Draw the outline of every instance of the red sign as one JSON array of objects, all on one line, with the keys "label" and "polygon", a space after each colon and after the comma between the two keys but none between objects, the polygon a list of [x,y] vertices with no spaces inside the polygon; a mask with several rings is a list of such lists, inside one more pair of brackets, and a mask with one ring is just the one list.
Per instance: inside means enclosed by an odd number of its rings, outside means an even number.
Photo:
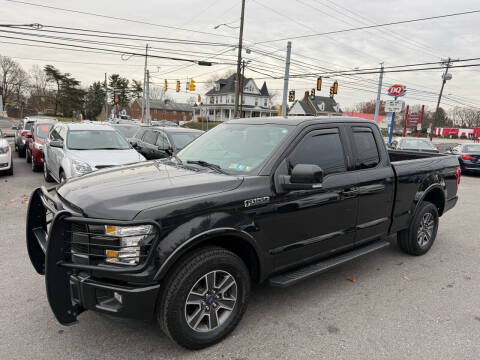
[{"label": "red sign", "polygon": [[396,97],[402,96],[404,95],[406,91],[406,87],[403,85],[395,84],[397,85],[392,85],[388,90],[388,95]]},{"label": "red sign", "polygon": [[417,125],[420,121],[420,114],[418,113],[410,113],[412,114],[408,114],[407,118],[407,122],[406,126],[409,127],[416,127]]}]

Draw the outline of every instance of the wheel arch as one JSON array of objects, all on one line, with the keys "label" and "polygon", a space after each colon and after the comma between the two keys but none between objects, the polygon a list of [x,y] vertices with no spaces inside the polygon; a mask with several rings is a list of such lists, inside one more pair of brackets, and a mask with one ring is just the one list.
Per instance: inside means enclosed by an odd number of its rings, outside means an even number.
[{"label": "wheel arch", "polygon": [[437,208],[439,216],[442,216],[445,206],[445,193],[443,189],[440,184],[433,184],[423,191],[418,200],[416,204],[414,215],[418,212],[419,207],[421,203],[427,201],[433,203]]},{"label": "wheel arch", "polygon": [[199,248],[211,245],[224,248],[234,253],[242,259],[249,270],[252,280],[259,283],[263,278],[264,270],[264,265],[260,255],[260,251],[254,239],[247,233],[243,231],[231,228],[223,228],[221,229],[213,229],[197,235],[184,242],[164,260],[160,268],[155,275],[155,280],[159,280],[165,277],[165,276],[175,263],[176,263],[183,257]]}]

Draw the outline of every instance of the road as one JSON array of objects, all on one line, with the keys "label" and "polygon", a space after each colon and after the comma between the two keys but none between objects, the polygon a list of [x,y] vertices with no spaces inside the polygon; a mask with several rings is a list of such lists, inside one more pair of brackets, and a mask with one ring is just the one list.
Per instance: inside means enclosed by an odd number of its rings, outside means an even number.
[{"label": "road", "polygon": [[0,176],[0,216],[2,227],[0,238],[1,259],[0,264],[0,359],[174,359],[380,359],[480,359],[480,247],[479,222],[480,176],[463,176],[459,191],[460,200],[456,208],[441,218],[437,240],[430,252],[422,257],[407,256],[393,246],[368,255],[293,287],[281,289],[258,285],[253,288],[248,311],[234,333],[220,344],[198,352],[187,351],[172,343],[154,324],[114,318],[92,312],[82,313],[76,326],[64,327],[56,322],[47,302],[43,277],[35,273],[29,261],[25,245],[25,218],[28,196],[34,188],[44,183],[41,173],[32,173],[26,162],[15,155],[15,173],[13,177]]}]

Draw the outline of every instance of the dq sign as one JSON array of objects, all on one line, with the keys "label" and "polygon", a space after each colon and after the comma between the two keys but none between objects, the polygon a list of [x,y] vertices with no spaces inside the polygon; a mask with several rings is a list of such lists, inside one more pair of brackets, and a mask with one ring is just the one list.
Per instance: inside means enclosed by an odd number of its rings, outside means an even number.
[{"label": "dq sign", "polygon": [[405,95],[406,90],[406,86],[397,84],[396,85],[392,85],[388,90],[388,95],[396,97],[399,97]]}]

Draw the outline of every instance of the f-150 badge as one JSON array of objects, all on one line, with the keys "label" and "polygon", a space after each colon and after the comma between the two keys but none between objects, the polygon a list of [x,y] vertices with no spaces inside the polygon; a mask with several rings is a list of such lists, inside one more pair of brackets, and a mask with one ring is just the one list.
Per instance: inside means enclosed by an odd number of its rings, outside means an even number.
[{"label": "f-150 badge", "polygon": [[251,199],[245,200],[244,203],[244,207],[249,207],[261,204],[268,203],[270,199],[270,197],[266,196],[267,197],[262,197]]}]

